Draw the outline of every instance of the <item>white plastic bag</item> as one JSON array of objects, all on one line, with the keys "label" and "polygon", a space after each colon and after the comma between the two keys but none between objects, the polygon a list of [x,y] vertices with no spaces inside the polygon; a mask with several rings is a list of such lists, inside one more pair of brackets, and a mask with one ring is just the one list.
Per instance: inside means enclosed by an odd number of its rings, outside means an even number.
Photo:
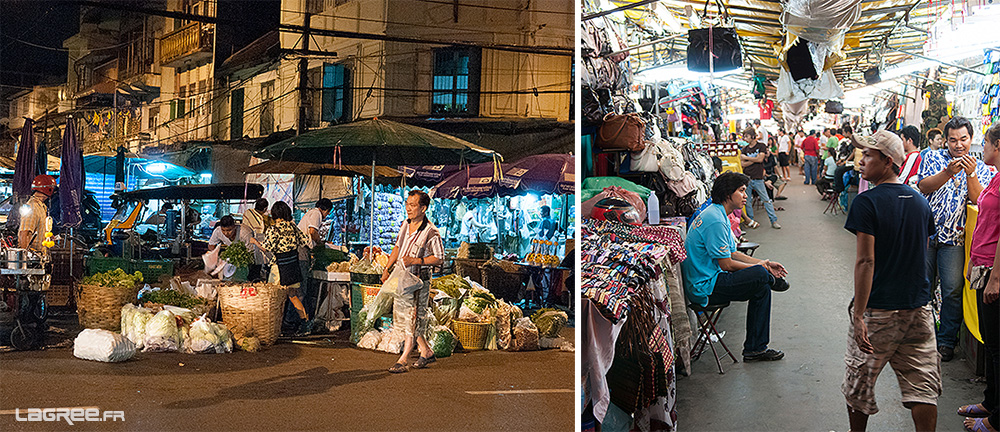
[{"label": "white plastic bag", "polygon": [[360,348],[373,350],[377,348],[382,338],[382,334],[377,330],[372,329],[367,332],[364,335],[360,340],[357,345]]},{"label": "white plastic bag", "polygon": [[376,350],[394,354],[398,354],[402,352],[403,347],[406,337],[406,333],[394,328],[383,334],[381,339],[376,349]]},{"label": "white plastic bag", "polygon": [[117,333],[100,329],[85,329],[74,339],[74,356],[81,359],[105,362],[118,362],[127,360],[134,356],[137,347],[128,338]]},{"label": "white plastic bag", "polygon": [[397,262],[394,267],[389,277],[382,285],[382,289],[400,295],[408,295],[412,294],[421,288],[423,284],[422,280],[408,271],[400,262]]},{"label": "white plastic bag", "polygon": [[219,265],[220,260],[219,255],[222,248],[217,246],[216,248],[202,255],[202,257],[205,267],[205,272],[211,274]]},{"label": "white plastic bag", "polygon": [[153,311],[147,308],[139,307],[130,304],[125,304],[122,309],[122,325],[121,334],[126,337],[135,344],[137,349],[144,349],[144,338],[146,334],[146,323],[154,316]]}]

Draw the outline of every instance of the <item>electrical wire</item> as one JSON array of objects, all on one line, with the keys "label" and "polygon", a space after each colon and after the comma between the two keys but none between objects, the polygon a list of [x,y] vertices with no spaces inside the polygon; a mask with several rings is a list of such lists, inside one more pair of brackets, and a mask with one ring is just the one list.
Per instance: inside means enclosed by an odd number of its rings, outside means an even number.
[{"label": "electrical wire", "polygon": [[[572,15],[576,14],[572,11],[560,11],[544,10],[532,9],[508,8],[496,6],[492,6],[469,4],[460,4],[459,7],[465,7],[498,10],[523,12],[542,13],[549,14]],[[412,0],[414,1],[418,1],[426,3],[438,4],[452,6],[456,3],[438,0]]]}]

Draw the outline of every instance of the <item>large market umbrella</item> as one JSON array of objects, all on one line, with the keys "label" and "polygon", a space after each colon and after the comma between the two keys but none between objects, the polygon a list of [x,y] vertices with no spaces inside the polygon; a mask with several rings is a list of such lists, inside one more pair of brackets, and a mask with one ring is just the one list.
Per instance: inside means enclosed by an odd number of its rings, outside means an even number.
[{"label": "large market umbrella", "polygon": [[59,198],[61,210],[61,221],[64,226],[75,227],[79,225],[82,220],[81,211],[81,205],[83,190],[83,157],[77,140],[75,122],[73,118],[69,116],[62,140],[60,177],[59,182]]},{"label": "large market umbrella", "polygon": [[[497,160],[499,155],[492,151],[452,136],[424,128],[391,121],[374,118],[373,119],[341,124],[303,134],[271,145],[254,154],[259,158],[287,161],[318,163],[331,163],[339,165],[372,165],[372,189],[374,193],[375,166],[405,166],[472,163]],[[370,243],[374,236],[374,197],[373,193],[371,224]]]},{"label": "large market umbrella", "polygon": [[[242,171],[247,174],[267,173],[274,174],[324,175],[348,177],[358,175],[367,176],[371,175],[371,165],[360,166],[356,165],[343,165],[272,160],[268,160],[248,167]],[[399,177],[403,174],[398,170],[388,167],[376,167],[375,175],[379,177]]]},{"label": "large market umbrella", "polygon": [[464,167],[457,165],[425,165],[421,166],[400,166],[399,169],[409,182],[418,185],[434,186]]},{"label": "large market umbrella", "polygon": [[288,161],[350,165],[372,165],[393,167],[405,166],[486,162],[494,158],[495,152],[449,135],[423,128],[387,120],[374,118],[334,126],[310,132],[278,142],[259,151],[254,155],[259,158]]},{"label": "large market umbrella", "polygon": [[461,197],[478,198],[518,195],[531,191],[541,194],[565,194],[574,192],[575,161],[572,155],[556,154],[530,156],[513,163],[501,164],[501,170],[496,170],[494,164],[480,164],[458,171],[437,185],[432,192],[432,197],[454,199]]},{"label": "large market umbrella", "polygon": [[[33,127],[34,121],[26,117],[21,133],[17,156],[14,167],[14,176],[12,184],[12,190],[13,196],[12,201],[15,205],[26,201],[31,193],[31,185],[35,175],[35,156],[36,150]],[[8,216],[7,227],[12,229],[16,229],[20,226],[19,216],[19,212],[12,210]]]}]

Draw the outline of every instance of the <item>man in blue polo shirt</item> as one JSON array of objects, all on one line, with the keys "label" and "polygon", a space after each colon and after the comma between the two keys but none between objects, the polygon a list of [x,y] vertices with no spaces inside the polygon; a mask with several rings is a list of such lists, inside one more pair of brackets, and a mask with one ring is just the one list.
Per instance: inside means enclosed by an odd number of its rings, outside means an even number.
[{"label": "man in blue polo shirt", "polygon": [[785,355],[781,351],[768,349],[771,301],[771,291],[786,291],[789,284],[783,279],[787,272],[780,263],[757,259],[737,251],[736,244],[727,215],[744,206],[747,196],[746,190],[750,179],[744,174],[728,172],[721,175],[715,180],[712,190],[712,204],[693,219],[685,243],[688,258],[682,263],[685,291],[688,301],[704,306],[735,301],[748,301],[746,330],[747,334],[743,351],[744,362],[780,360]]}]

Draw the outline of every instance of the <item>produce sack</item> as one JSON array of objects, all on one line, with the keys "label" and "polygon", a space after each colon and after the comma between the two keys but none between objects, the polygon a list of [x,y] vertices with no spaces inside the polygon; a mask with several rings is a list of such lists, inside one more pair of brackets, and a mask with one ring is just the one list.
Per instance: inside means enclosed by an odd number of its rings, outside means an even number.
[{"label": "produce sack", "polygon": [[144,338],[144,352],[166,352],[179,351],[182,343],[182,336],[177,324],[177,318],[173,313],[166,309],[154,315],[147,323],[146,328],[146,334]]},{"label": "produce sack", "polygon": [[546,337],[540,337],[539,340],[539,348],[542,349],[562,348],[562,347],[569,342],[565,338],[561,337],[554,338]]},{"label": "produce sack", "polygon": [[374,327],[376,320],[389,311],[392,307],[395,296],[393,293],[380,289],[375,298],[361,309],[358,314],[359,323],[352,333],[351,341],[355,342],[360,341],[361,337]]},{"label": "produce sack", "polygon": [[382,338],[382,334],[378,330],[371,329],[364,334],[359,341],[357,345],[359,348],[375,350],[378,346]]},{"label": "produce sack", "polygon": [[127,360],[134,356],[137,347],[130,340],[123,335],[106,330],[98,329],[85,329],[74,339],[74,356],[81,359],[105,362],[119,362]]},{"label": "produce sack", "polygon": [[428,341],[436,357],[447,357],[451,356],[458,342],[456,337],[452,330],[447,327],[439,324],[431,329],[431,337]]},{"label": "produce sack", "polygon": [[539,349],[539,337],[538,330],[529,318],[519,318],[513,330],[513,339],[510,351],[527,351]]},{"label": "produce sack", "polygon": [[376,349],[376,350],[394,354],[398,354],[401,353],[408,334],[396,328],[393,328],[383,334],[381,339]]},{"label": "produce sack", "polygon": [[550,308],[544,308],[537,311],[531,316],[531,320],[538,330],[540,338],[558,338],[561,330],[568,323],[568,317],[565,312]]},{"label": "produce sack", "polygon": [[121,334],[125,336],[136,345],[137,349],[144,349],[144,338],[146,334],[146,327],[147,323],[154,315],[150,309],[139,307],[131,304],[127,304],[122,307],[122,319],[121,323],[122,329]]},{"label": "produce sack", "polygon": [[522,311],[516,306],[512,305],[500,300],[497,313],[497,317],[495,323],[497,334],[497,340],[498,348],[506,350],[510,348],[513,337],[512,330],[517,320],[523,317]]},{"label": "produce sack", "polygon": [[423,281],[418,277],[409,272],[403,265],[397,263],[394,268],[389,277],[382,285],[382,289],[395,293],[402,296],[407,296],[411,295],[423,286]]}]

